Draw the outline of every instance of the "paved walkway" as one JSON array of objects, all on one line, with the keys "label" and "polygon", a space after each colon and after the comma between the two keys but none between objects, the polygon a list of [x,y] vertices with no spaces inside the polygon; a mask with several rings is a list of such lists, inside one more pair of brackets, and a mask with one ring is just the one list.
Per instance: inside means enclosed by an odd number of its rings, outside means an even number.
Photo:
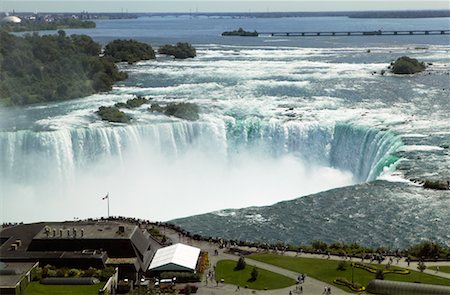
[{"label": "paved walkway", "polygon": [[[293,295],[298,293],[296,290],[297,285],[282,289],[262,291],[241,288],[237,290],[235,285],[220,283],[217,286],[215,282],[206,283],[204,276],[197,294],[206,295],[241,294],[257,294],[280,295],[282,294],[289,295],[291,291]],[[203,241],[197,241],[180,235],[175,231],[166,228],[163,233],[170,238],[175,243],[179,242],[195,246],[204,250],[208,251],[211,267],[215,265],[219,260],[228,259],[237,261],[239,257],[235,255],[224,253],[224,249],[219,249],[214,243],[210,243]],[[247,264],[251,265],[290,277],[296,280],[299,274],[295,272],[272,265],[246,258]],[[328,286],[326,283],[309,277],[301,285],[303,288],[303,294],[319,295],[323,293],[324,287]],[[310,258],[340,260],[344,260],[343,257],[332,255],[328,259],[327,255],[303,253],[299,255],[295,252],[287,251],[282,255],[295,257],[296,256]],[[412,262],[408,265],[405,259],[400,259],[398,263],[396,259],[391,265],[397,266],[417,271],[418,262]],[[423,272],[430,274],[450,279],[450,274],[427,269]],[[425,262],[426,267],[440,265],[438,266],[450,265],[450,261],[444,262]],[[330,286],[332,289],[332,294],[342,295],[347,294],[353,294],[344,291],[334,286]],[[346,260],[357,262],[369,262],[368,260],[364,260],[353,258],[349,258]],[[239,247],[241,249],[256,252],[257,248]],[[385,265],[390,261],[384,260],[381,264]],[[218,250],[218,256],[214,255],[215,250]]]},{"label": "paved walkway", "polygon": [[[206,284],[204,276],[197,294],[211,295],[234,294],[250,294],[289,295],[291,291],[294,294],[300,294],[296,290],[297,284],[287,288],[272,290],[256,290],[241,288],[238,291],[236,286],[224,283],[221,283],[217,286],[215,282],[209,282]],[[208,251],[211,268],[220,260],[227,259],[238,261],[239,256],[224,253],[224,249],[220,249],[214,244],[202,241],[196,241],[185,237],[181,237],[174,231],[166,229],[165,234],[167,236],[175,243],[179,242],[198,247],[204,250]],[[334,286],[330,286],[323,282],[306,276],[305,282],[300,285],[303,287],[303,294],[319,294],[317,295],[323,294],[324,287],[331,287],[333,294],[339,295],[350,294]],[[287,276],[295,280],[298,278],[298,273],[272,265],[246,258],[247,264]],[[214,255],[215,250],[218,250],[218,256]]]}]

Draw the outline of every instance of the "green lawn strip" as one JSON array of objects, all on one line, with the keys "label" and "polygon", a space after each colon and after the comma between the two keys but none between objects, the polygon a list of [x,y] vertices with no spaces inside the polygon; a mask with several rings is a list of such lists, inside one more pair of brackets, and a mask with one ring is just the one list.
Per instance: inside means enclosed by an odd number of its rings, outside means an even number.
[{"label": "green lawn strip", "polygon": [[224,282],[228,284],[239,285],[241,288],[247,285],[251,289],[262,290],[266,288],[269,290],[272,289],[276,289],[285,288],[294,285],[296,281],[288,277],[269,271],[263,269],[257,268],[258,272],[258,276],[256,281],[252,282],[247,281],[250,279],[253,266],[248,263],[244,270],[235,271],[236,261],[230,260],[222,260],[217,263],[216,268],[216,279],[219,280],[224,279]]},{"label": "green lawn strip", "polygon": [[98,284],[90,285],[44,285],[37,282],[31,282],[28,286],[25,291],[25,295],[45,295],[49,294],[68,295],[97,295],[99,290],[106,284],[103,282]]},{"label": "green lawn strip", "polygon": [[[440,272],[449,273],[450,275],[450,266],[439,266],[439,270]],[[438,268],[436,266],[427,267],[430,269],[435,270]]]},{"label": "green lawn strip", "polygon": [[[338,278],[344,278],[350,282],[352,281],[352,269],[349,262],[347,269],[343,271],[336,270],[340,260],[329,260],[309,258],[304,258],[284,256],[273,254],[255,254],[248,256],[248,258],[274,265],[300,273],[304,273],[308,276],[335,286],[340,288],[346,291],[350,291],[348,287],[336,285],[332,282]],[[417,282],[441,285],[450,285],[450,280],[443,278],[414,271],[411,271],[411,273],[407,275],[393,274],[385,274],[385,280],[409,282]],[[354,282],[366,286],[368,282],[375,278],[375,274],[355,267],[353,270],[354,276]],[[375,267],[386,271],[385,265],[380,265],[372,264]],[[392,265],[391,269],[402,269]]]}]

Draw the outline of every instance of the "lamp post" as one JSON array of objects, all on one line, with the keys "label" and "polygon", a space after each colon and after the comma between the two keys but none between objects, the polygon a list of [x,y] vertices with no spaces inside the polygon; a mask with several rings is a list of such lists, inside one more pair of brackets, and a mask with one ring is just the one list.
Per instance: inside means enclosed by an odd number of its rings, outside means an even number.
[{"label": "lamp post", "polygon": [[352,271],[352,287],[354,284],[354,267],[353,263],[351,263]]}]

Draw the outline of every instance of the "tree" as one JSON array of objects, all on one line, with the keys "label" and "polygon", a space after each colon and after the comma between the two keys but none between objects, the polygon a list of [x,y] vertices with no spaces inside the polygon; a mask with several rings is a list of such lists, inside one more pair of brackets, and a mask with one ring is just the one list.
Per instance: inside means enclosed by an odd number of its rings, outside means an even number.
[{"label": "tree", "polygon": [[246,268],[246,264],[245,259],[243,256],[241,256],[238,261],[234,269],[234,270],[238,271],[236,270],[242,270]]},{"label": "tree", "polygon": [[249,281],[253,282],[257,280],[258,275],[258,271],[256,267],[257,266],[254,266],[251,273],[251,277]]},{"label": "tree", "polygon": [[375,279],[382,280],[384,280],[384,274],[383,270],[379,269],[378,269],[375,274]]},{"label": "tree", "polygon": [[423,261],[419,261],[417,268],[420,272],[422,272],[427,268],[424,262]]}]

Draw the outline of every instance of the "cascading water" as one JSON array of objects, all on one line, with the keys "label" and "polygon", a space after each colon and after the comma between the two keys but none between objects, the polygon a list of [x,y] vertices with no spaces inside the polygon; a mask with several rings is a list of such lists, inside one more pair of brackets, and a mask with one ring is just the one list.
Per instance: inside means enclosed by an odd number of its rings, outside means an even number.
[{"label": "cascading water", "polygon": [[380,131],[379,129],[360,126],[348,123],[344,124],[340,123],[335,126],[334,131],[329,158],[330,165],[339,169],[351,171],[355,178],[360,182],[373,180],[380,175],[384,168],[392,164],[398,159],[394,154],[399,147],[403,145],[400,137],[386,131]]},{"label": "cascading water", "polygon": [[25,131],[0,133],[0,148],[2,163],[0,171],[2,178],[10,178],[26,182],[39,175],[33,168],[41,169],[45,168],[59,172],[63,179],[71,176],[74,168],[84,168],[106,157],[113,157],[123,162],[123,153],[128,150],[138,153],[145,153],[145,147],[150,145],[168,157],[175,157],[189,148],[204,145],[214,148],[215,153],[230,157],[243,150],[260,152],[276,157],[288,154],[292,154],[310,162],[334,167],[352,172],[357,181],[373,181],[382,171],[383,167],[392,163],[396,149],[402,145],[401,139],[391,133],[372,128],[358,126],[348,123],[340,123],[332,127],[326,127],[296,123],[282,123],[274,120],[269,122],[253,118],[245,120],[227,120],[220,123],[196,123],[184,122],[126,126],[41,132]]},{"label": "cascading water", "polygon": [[[107,162],[111,164],[114,170],[134,168],[126,163],[135,158],[145,159],[149,157],[160,158],[173,162],[193,150],[206,154],[212,154],[223,165],[234,165],[247,155],[256,154],[276,160],[288,156],[298,159],[306,166],[332,167],[353,173],[352,183],[373,180],[383,171],[383,167],[392,163],[393,154],[402,142],[391,133],[372,128],[362,127],[347,123],[341,123],[334,126],[320,126],[298,122],[283,122],[274,119],[266,121],[259,118],[235,119],[227,116],[226,119],[212,122],[179,122],[83,129],[63,130],[41,132],[27,131],[5,132],[0,133],[0,177],[5,184],[12,183],[29,186],[50,181],[58,187],[73,183],[73,179],[92,170],[97,164]],[[152,166],[141,169],[156,170],[160,168]],[[113,173],[109,170],[101,173]]]}]

